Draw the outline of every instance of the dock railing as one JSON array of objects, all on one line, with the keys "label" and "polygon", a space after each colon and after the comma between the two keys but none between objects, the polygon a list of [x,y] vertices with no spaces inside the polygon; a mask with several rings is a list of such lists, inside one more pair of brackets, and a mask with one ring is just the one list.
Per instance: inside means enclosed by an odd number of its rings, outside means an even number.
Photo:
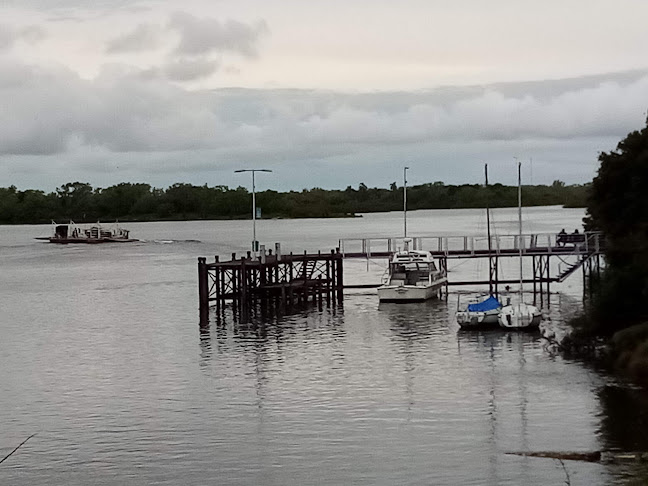
[{"label": "dock railing", "polygon": [[[575,253],[582,254],[599,253],[602,249],[602,238],[600,232],[589,232],[580,234],[578,240],[567,244],[560,242],[560,233],[537,233],[518,235],[491,235],[490,254],[494,256],[510,255],[515,251],[519,252],[521,246],[522,254],[535,254],[539,253],[556,254]],[[488,236],[450,236],[426,236],[409,238],[409,248],[413,250],[426,250],[438,255],[449,257],[483,256],[489,254]],[[339,240],[340,253],[345,257],[383,257],[405,248],[405,239],[401,237],[373,237],[371,238],[345,238]]]}]

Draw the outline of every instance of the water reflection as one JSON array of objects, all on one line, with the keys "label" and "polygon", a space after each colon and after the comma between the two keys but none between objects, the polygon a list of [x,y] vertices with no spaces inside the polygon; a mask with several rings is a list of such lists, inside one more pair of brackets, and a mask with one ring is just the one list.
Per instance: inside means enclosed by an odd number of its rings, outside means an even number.
[{"label": "water reflection", "polygon": [[291,313],[285,312],[285,309],[262,306],[252,307],[249,313],[242,314],[236,306],[226,306],[211,309],[208,321],[200,321],[200,363],[204,365],[212,359],[215,354],[227,353],[240,348],[257,354],[272,349],[277,353],[289,341],[299,336],[298,341],[317,340],[319,335],[328,335],[338,340],[344,333],[342,322],[344,307],[340,304],[334,304],[330,307],[322,309],[310,306],[293,308]]},{"label": "water reflection", "polygon": [[[488,441],[491,446],[491,453],[489,457],[489,484],[498,484],[500,479],[498,474],[502,444],[511,444],[504,447],[510,451],[531,451],[531,437],[529,415],[529,372],[527,368],[527,350],[532,351],[537,348],[540,337],[539,333],[510,332],[504,330],[472,331],[460,329],[457,333],[457,347],[459,354],[463,353],[474,359],[477,353],[483,365],[481,371],[482,383],[488,390],[486,410],[489,422],[489,432]],[[533,478],[530,458],[523,457],[519,461],[518,477],[522,483],[529,481]]]},{"label": "water reflection", "polygon": [[[610,383],[600,388],[598,392],[601,408],[601,423],[600,434],[604,449],[624,453],[643,453],[648,451],[648,390],[615,383]],[[624,461],[619,464],[619,476],[626,479],[632,479],[632,484],[648,484],[648,463],[644,461]]]},{"label": "water reflection", "polygon": [[613,384],[609,384],[599,389],[598,396],[602,406],[601,436],[606,447],[613,450],[638,451],[648,451],[648,390]]},{"label": "water reflection", "polygon": [[[560,484],[564,479],[564,469],[550,460],[505,455],[506,451],[571,450],[595,450],[590,441],[587,395],[592,386],[575,367],[565,368],[561,359],[551,358],[542,351],[541,335],[494,330],[486,332],[463,331],[454,323],[452,307],[440,300],[417,305],[379,304],[374,296],[349,295],[345,308],[324,309],[310,308],[291,315],[258,314],[245,321],[230,307],[211,313],[209,325],[200,327],[200,368],[229,403],[244,404],[242,420],[260,443],[272,443],[275,453],[262,448],[268,463],[284,464],[289,456],[299,464],[308,457],[362,457],[366,449],[382,459],[364,465],[377,475],[384,474],[405,457],[417,463],[417,479],[430,484],[451,484],[450,471],[462,482],[477,484],[546,484]],[[590,484],[605,484],[601,465],[567,464],[572,476],[586,477]],[[436,471],[444,463],[440,477],[430,473],[424,458],[435,456]],[[386,442],[395,452],[393,459],[383,453]],[[583,428],[571,437],[563,437],[566,429]],[[295,450],[293,440],[313,448]],[[472,465],[465,466],[465,455],[471,456]]]}]

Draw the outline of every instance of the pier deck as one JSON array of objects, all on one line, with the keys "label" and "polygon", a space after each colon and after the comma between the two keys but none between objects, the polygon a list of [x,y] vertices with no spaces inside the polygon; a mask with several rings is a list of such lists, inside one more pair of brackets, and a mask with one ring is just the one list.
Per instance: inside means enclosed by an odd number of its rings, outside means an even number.
[{"label": "pier deck", "polygon": [[[259,301],[276,300],[278,305],[286,306],[313,301],[322,305],[324,299],[329,306],[333,301],[341,301],[343,297],[343,257],[338,251],[333,250],[329,253],[303,254],[293,254],[283,255],[277,250],[275,254],[262,248],[261,254],[255,259],[250,253],[238,259],[234,253],[230,261],[221,261],[217,255],[213,263],[207,263],[204,257],[198,258],[199,294],[201,312],[208,308],[210,302],[215,301],[217,306],[224,305],[226,300],[230,300],[239,307],[246,308]],[[281,249],[277,243],[276,250]]]},{"label": "pier deck", "polygon": [[[519,256],[521,246],[522,256],[559,255],[578,255],[582,256],[602,252],[602,236],[599,232],[581,233],[578,238],[569,243],[564,243],[563,235],[555,233],[524,234],[521,239],[518,235],[504,235],[492,236],[489,249],[488,238],[484,236],[439,236],[417,237],[408,238],[411,249],[425,250],[431,252],[433,256],[457,259],[470,258],[480,258],[498,256]],[[339,248],[344,258],[388,258],[392,253],[405,246],[404,238],[375,237],[373,238],[352,238],[339,240]]]},{"label": "pier deck", "polygon": [[[275,244],[275,253],[262,247],[259,256],[253,257],[250,252],[239,258],[233,253],[230,261],[221,261],[217,255],[211,264],[204,257],[198,258],[199,294],[201,314],[208,312],[210,301],[221,307],[228,299],[243,310],[256,303],[272,301],[279,305],[290,306],[296,303],[317,302],[321,306],[325,299],[328,306],[333,302],[343,302],[343,260],[347,258],[388,258],[406,244],[404,238],[369,238],[339,239],[339,248],[328,253],[281,254],[279,244]],[[489,258],[489,279],[484,281],[448,281],[446,285],[488,285],[491,293],[497,294],[499,285],[517,284],[519,280],[499,279],[499,259],[505,257],[532,258],[533,275],[531,279],[525,278],[522,283],[532,283],[534,294],[539,293],[541,302],[550,292],[550,284],[562,281],[582,267],[584,283],[589,275],[599,271],[603,240],[600,233],[575,234],[571,239],[556,233],[491,236],[490,246],[487,237],[471,236],[440,236],[407,238],[410,249],[426,250],[439,260],[441,269],[447,269],[449,259]],[[577,257],[575,262],[558,274],[551,276],[550,256],[562,257],[571,255]],[[368,288],[372,285],[347,285],[346,288]]]},{"label": "pier deck", "polygon": [[[442,268],[448,268],[448,260],[487,258],[489,262],[489,280],[477,280],[465,281],[448,279],[448,286],[488,285],[490,293],[497,294],[499,285],[507,285],[519,283],[520,279],[499,279],[499,259],[505,257],[515,257],[532,258],[533,277],[523,279],[523,283],[533,284],[534,295],[538,292],[541,303],[550,292],[550,284],[563,281],[577,270],[583,268],[584,289],[587,278],[594,272],[598,273],[600,269],[600,258],[603,253],[603,239],[601,233],[594,232],[568,234],[562,233],[540,233],[517,235],[492,235],[489,243],[487,236],[436,236],[407,238],[409,248],[428,251],[439,260]],[[356,238],[339,240],[340,251],[344,258],[361,258],[365,259],[388,258],[392,253],[405,246],[405,238],[374,237],[376,238]],[[566,269],[551,276],[550,256],[560,257],[577,256],[577,260]]]}]

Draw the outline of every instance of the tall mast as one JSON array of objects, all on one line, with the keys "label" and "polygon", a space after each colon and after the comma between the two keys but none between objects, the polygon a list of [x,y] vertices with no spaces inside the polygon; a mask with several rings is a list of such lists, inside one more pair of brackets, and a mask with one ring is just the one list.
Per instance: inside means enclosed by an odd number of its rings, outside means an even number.
[{"label": "tall mast", "polygon": [[407,238],[407,171],[410,167],[405,166],[403,171],[404,189],[403,207],[404,219],[404,238]]},{"label": "tall mast", "polygon": [[[489,201],[488,194],[488,164],[484,164],[485,176],[486,200],[486,208],[487,230],[488,245],[489,267],[492,249],[491,242],[490,219]],[[489,269],[489,294],[492,295],[493,291],[493,284]]]},{"label": "tall mast", "polygon": [[519,237],[518,241],[519,253],[520,279],[520,303],[522,302],[523,288],[523,261],[522,263],[523,256],[522,247],[523,243],[522,236],[522,207],[521,184],[521,162],[518,161],[518,209],[519,231]]}]

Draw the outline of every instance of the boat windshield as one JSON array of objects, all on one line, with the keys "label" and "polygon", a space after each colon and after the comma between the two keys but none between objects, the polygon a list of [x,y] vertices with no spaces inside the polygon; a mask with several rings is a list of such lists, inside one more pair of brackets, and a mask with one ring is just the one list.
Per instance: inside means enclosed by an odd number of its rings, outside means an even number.
[{"label": "boat windshield", "polygon": [[436,270],[434,263],[422,262],[409,262],[405,263],[401,262],[391,264],[391,278],[393,279],[404,280],[406,284],[414,285],[418,282],[424,281],[428,281],[430,271]]}]

